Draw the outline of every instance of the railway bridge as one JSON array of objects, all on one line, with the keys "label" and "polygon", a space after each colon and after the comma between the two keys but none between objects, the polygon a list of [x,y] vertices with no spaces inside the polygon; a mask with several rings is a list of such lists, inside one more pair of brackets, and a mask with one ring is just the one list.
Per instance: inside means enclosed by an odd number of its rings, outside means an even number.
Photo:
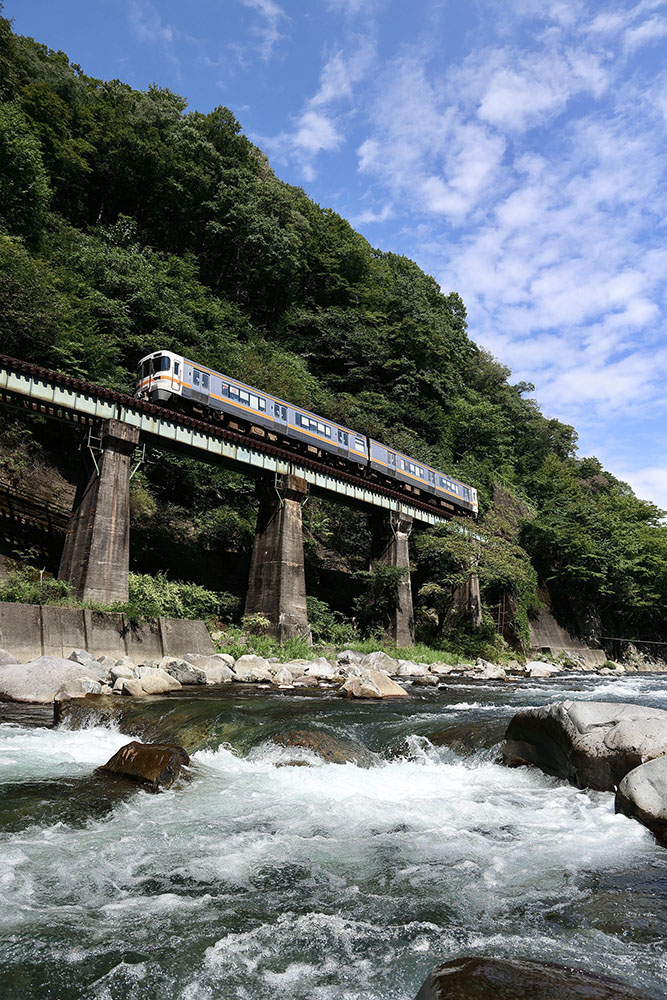
[{"label": "railway bridge", "polygon": [[[257,478],[260,501],[245,609],[246,614],[260,613],[269,620],[273,634],[281,640],[308,633],[301,508],[309,494],[326,497],[370,511],[374,543],[372,560],[404,568],[391,635],[400,646],[414,642],[413,606],[409,572],[408,540],[414,523],[436,524],[448,520],[452,515],[401,489],[370,482],[353,473],[330,467],[307,454],[295,453],[259,437],[167,409],[123,393],[17,359],[0,355],[0,401],[52,419],[66,421],[86,429],[88,465],[78,485],[59,568],[59,578],[70,582],[76,597],[108,604],[127,601],[130,542],[129,484],[139,456],[146,446],[181,452],[199,460],[224,464]],[[472,604],[479,603],[478,592],[473,581]]]}]

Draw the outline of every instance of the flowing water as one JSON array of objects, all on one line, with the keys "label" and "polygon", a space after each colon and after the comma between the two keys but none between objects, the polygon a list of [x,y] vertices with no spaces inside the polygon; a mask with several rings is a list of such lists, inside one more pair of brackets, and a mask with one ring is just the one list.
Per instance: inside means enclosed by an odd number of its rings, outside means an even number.
[{"label": "flowing water", "polygon": [[[136,705],[122,723],[101,720],[83,730],[51,727],[49,710],[0,705],[0,948],[2,997],[171,1000],[413,1000],[427,973],[439,962],[465,954],[533,958],[573,964],[625,980],[657,998],[667,998],[667,854],[639,824],[613,813],[613,794],[579,790],[532,769],[506,769],[497,763],[497,745],[516,708],[569,698],[630,701],[667,708],[667,679],[655,675],[615,680],[582,677],[516,684],[452,682],[438,690],[415,688],[407,702],[350,702],[326,695],[280,695],[234,689]],[[155,738],[181,736],[192,751],[192,779],[157,795],[92,775],[134,733]],[[377,767],[327,763],[307,751],[277,746],[272,736],[305,728],[356,740],[378,754]]]}]

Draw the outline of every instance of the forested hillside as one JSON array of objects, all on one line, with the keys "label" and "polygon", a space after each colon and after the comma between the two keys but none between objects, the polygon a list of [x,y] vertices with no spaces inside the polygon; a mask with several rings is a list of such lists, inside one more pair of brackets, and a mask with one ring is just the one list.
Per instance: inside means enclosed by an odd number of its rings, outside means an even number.
[{"label": "forested hillside", "polygon": [[[104,82],[86,75],[63,54],[13,33],[9,21],[0,20],[0,350],[117,388],[132,390],[137,359],[156,348],[172,349],[352,426],[474,484],[479,489],[483,524],[490,543],[480,553],[480,576],[487,607],[509,594],[517,605],[518,639],[526,637],[526,615],[537,607],[537,578],[547,582],[559,612],[596,634],[667,638],[667,532],[655,507],[639,499],[591,458],[577,459],[575,429],[542,416],[527,384],[511,384],[511,373],[469,338],[464,304],[455,292],[447,294],[410,259],[376,250],[339,215],[312,202],[304,191],[281,182],[226,107],[204,114],[188,110],[185,99],[156,86],[141,93],[118,81]],[[134,487],[135,568],[161,570],[240,593],[253,531],[253,485],[237,476],[165,455],[152,455]],[[341,574],[364,569],[368,540],[362,515],[315,501],[307,509],[309,586],[318,597],[350,615],[350,588],[341,586]],[[421,635],[435,643],[446,636],[452,588],[467,570],[471,543],[441,529],[416,535],[414,554]],[[26,448],[42,448],[68,473],[62,434],[31,422],[29,432],[2,414],[6,434]]]}]

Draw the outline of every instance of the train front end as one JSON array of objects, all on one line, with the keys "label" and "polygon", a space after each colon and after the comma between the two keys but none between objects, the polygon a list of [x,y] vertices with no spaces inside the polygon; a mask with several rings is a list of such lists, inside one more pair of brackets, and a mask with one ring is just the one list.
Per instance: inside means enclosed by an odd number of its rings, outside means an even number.
[{"label": "train front end", "polygon": [[182,395],[182,383],[183,361],[182,357],[168,351],[158,351],[144,357],[140,362],[138,368],[138,377],[135,392],[135,397],[159,404],[169,403],[174,397]]}]

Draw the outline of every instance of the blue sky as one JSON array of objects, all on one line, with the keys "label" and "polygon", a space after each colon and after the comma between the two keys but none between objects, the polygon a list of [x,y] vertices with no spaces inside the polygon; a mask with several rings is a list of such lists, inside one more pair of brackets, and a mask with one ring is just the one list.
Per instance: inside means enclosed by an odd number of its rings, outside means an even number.
[{"label": "blue sky", "polygon": [[66,53],[91,76],[122,79],[141,89],[156,81],[188,97],[190,108],[206,111],[220,103],[232,108],[246,132],[268,155],[277,174],[349,219],[375,247],[408,255],[438,279],[444,291],[458,290],[468,307],[470,335],[511,368],[515,379],[533,382],[543,412],[574,424],[580,434],[580,454],[594,454],[639,494],[667,509],[667,332],[667,217],[667,0],[603,3],[566,0],[309,0],[65,0],[5,0],[5,15],[15,19],[15,29]]}]

